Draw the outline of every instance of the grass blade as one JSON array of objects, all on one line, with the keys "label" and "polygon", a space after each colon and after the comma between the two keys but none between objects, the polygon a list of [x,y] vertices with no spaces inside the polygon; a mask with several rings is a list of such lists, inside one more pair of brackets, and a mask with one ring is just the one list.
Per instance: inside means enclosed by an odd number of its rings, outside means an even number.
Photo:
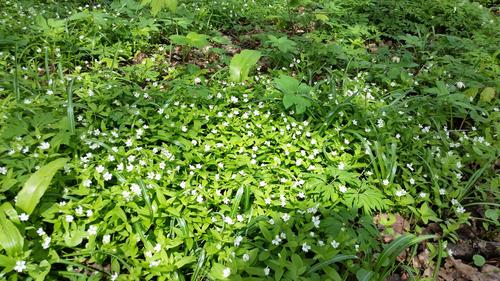
[{"label": "grass blade", "polygon": [[67,90],[67,114],[69,125],[69,129],[71,134],[74,135],[75,133],[75,124],[74,111],[73,98],[73,94],[72,89],[74,80],[72,79],[69,83]]},{"label": "grass blade", "polygon": [[346,260],[351,259],[357,259],[357,256],[353,255],[347,255],[339,254],[341,255],[336,255],[333,257],[324,261],[318,263],[312,267],[311,268],[306,274],[307,275],[311,274],[323,268],[324,267],[329,266],[329,265],[337,262]]}]

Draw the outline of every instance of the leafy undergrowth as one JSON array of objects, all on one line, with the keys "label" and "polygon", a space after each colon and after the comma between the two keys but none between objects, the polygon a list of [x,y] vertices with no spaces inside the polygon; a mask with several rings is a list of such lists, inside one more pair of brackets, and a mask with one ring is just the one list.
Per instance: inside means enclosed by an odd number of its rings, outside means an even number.
[{"label": "leafy undergrowth", "polygon": [[31,5],[18,0],[1,3],[0,52],[0,192],[0,277],[9,280],[374,280],[411,280],[465,278],[460,270],[495,269],[495,249],[463,254],[464,263],[451,258],[463,226],[472,224],[476,238],[495,246],[498,241],[498,134],[500,114],[498,108],[498,19],[478,3],[445,1],[440,5],[406,2],[388,12],[391,1],[220,1],[144,1],[150,8],[132,0],[116,0],[102,5],[68,2]]}]

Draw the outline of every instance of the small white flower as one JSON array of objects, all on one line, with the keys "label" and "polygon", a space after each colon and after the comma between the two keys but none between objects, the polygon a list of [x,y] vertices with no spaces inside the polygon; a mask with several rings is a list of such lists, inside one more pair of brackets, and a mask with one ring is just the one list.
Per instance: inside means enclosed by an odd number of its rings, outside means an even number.
[{"label": "small white flower", "polygon": [[42,248],[44,249],[48,249],[50,245],[51,239],[51,238],[47,236],[48,237],[45,237],[42,244]]},{"label": "small white flower", "polygon": [[65,218],[68,223],[73,222],[74,218],[72,215],[66,215],[66,217]]},{"label": "small white flower", "polygon": [[399,190],[397,190],[395,194],[397,197],[401,197],[405,195],[406,195],[407,192],[405,190],[401,189]]},{"label": "small white flower", "polygon": [[305,253],[309,252],[310,248],[311,250],[311,246],[309,246],[305,241],[302,245],[302,251],[306,252]]},{"label": "small white flower", "polygon": [[156,252],[160,252],[161,250],[161,244],[159,243],[157,243],[154,248],[154,249]]},{"label": "small white flower", "polygon": [[104,180],[107,181],[111,180],[112,178],[112,174],[108,172],[106,172],[103,176]]},{"label": "small white flower", "polygon": [[343,193],[347,192],[347,187],[343,185],[341,185],[339,186],[339,190],[342,194]]},{"label": "small white flower", "polygon": [[428,195],[424,192],[422,192],[418,195],[422,198],[424,198]]},{"label": "small white flower", "polygon": [[111,277],[111,281],[115,281],[118,277],[119,276],[117,272],[113,273]]},{"label": "small white flower", "polygon": [[223,271],[222,273],[224,278],[226,278],[230,276],[231,272],[230,268],[228,268],[226,267]]},{"label": "small white flower", "polygon": [[282,215],[282,218],[284,222],[286,222],[290,219],[290,215],[287,213],[286,213]]},{"label": "small white flower", "polygon": [[201,79],[198,77],[197,76],[194,80],[194,83],[197,84],[201,83]]},{"label": "small white flower", "polygon": [[331,246],[335,249],[339,247],[340,243],[335,240],[334,239],[331,243]]},{"label": "small white flower", "polygon": [[86,211],[86,215],[87,217],[91,217],[93,215],[93,211],[89,209],[89,210]]},{"label": "small white flower", "polygon": [[8,171],[6,167],[0,167],[0,174],[6,175]]},{"label": "small white flower", "polygon": [[267,267],[265,268],[264,269],[264,273],[267,277],[270,273],[270,269],[271,268]]},{"label": "small white flower", "polygon": [[456,83],[456,87],[459,89],[461,89],[465,88],[465,84],[461,81],[459,81]]},{"label": "small white flower", "polygon": [[264,181],[260,181],[259,186],[262,187],[266,186],[268,184]]},{"label": "small white flower", "polygon": [[415,184],[415,180],[413,178],[409,178],[411,179],[409,180],[410,184],[414,185]]},{"label": "small white flower", "polygon": [[87,232],[89,236],[92,236],[97,234],[97,227],[93,225],[91,225],[88,230]]},{"label": "small white flower", "polygon": [[28,221],[29,217],[30,216],[25,213],[23,213],[19,215],[19,220],[22,221]]},{"label": "small white flower", "polygon": [[446,190],[442,188],[440,189],[439,190],[439,194],[441,195],[445,195],[446,194]]},{"label": "small white flower", "polygon": [[346,165],[342,162],[340,162],[338,166],[339,171],[340,170],[344,170],[345,166]]},{"label": "small white flower", "polygon": [[39,146],[40,149],[42,150],[46,150],[50,148],[50,144],[47,142],[42,142]]},{"label": "small white flower", "polygon": [[127,142],[126,140],[125,144],[127,147],[131,147],[133,144],[133,143],[132,139],[127,139]]},{"label": "small white flower", "polygon": [[37,231],[37,234],[40,236],[42,236],[46,234],[44,230],[41,228],[40,227]]},{"label": "small white flower", "polygon": [[110,243],[111,237],[109,234],[105,234],[107,235],[104,235],[102,240],[103,244],[107,244]]},{"label": "small white flower", "polygon": [[389,185],[389,180],[388,179],[384,179],[382,183],[383,183],[384,187],[385,186]]},{"label": "small white flower", "polygon": [[156,261],[151,261],[149,266],[151,267],[149,268],[156,267],[160,264],[160,260],[154,260]]},{"label": "small white flower", "polygon": [[241,236],[237,236],[234,241],[234,246],[239,246],[243,239],[243,237]]},{"label": "small white flower", "polygon": [[130,188],[133,193],[138,196],[142,195],[141,194],[141,189],[139,185],[134,183],[132,183]]},{"label": "small white flower", "polygon": [[104,166],[100,165],[95,168],[97,172],[101,174],[105,169]]},{"label": "small white flower", "polygon": [[17,261],[15,266],[14,269],[15,270],[18,272],[24,272],[22,271],[26,269],[26,261]]},{"label": "small white flower", "polygon": [[84,180],[82,184],[83,186],[88,188],[89,187],[91,186],[92,182],[90,179],[85,179],[87,180]]},{"label": "small white flower", "polygon": [[247,262],[250,258],[250,256],[249,255],[245,253],[242,258],[244,262]]},{"label": "small white flower", "polygon": [[465,211],[465,209],[461,206],[460,206],[456,208],[456,212],[459,214],[463,214]]}]

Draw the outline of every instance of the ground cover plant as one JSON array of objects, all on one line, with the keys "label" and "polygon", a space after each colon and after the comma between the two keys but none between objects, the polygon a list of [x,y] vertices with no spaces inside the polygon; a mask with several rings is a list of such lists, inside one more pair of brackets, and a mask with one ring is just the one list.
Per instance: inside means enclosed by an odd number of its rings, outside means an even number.
[{"label": "ground cover plant", "polygon": [[0,280],[498,280],[499,234],[499,104],[496,97],[500,88],[498,8],[493,1],[377,1],[367,0],[175,1],[169,0],[57,1],[11,1],[0,4]]}]

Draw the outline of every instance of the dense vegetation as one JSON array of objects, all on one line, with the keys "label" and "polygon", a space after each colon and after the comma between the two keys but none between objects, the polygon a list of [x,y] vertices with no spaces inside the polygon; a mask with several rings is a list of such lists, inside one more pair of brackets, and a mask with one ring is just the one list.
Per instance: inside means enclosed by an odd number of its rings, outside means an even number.
[{"label": "dense vegetation", "polygon": [[[8,1],[0,2],[0,279],[11,280],[387,280],[436,280],[456,273],[439,271],[445,262],[454,262],[452,245],[463,239],[460,230],[466,227],[484,241],[498,242],[499,147],[500,111],[496,95],[500,89],[498,9],[493,1],[355,0],[220,0]],[[476,272],[494,257],[478,251],[461,265]]]}]

